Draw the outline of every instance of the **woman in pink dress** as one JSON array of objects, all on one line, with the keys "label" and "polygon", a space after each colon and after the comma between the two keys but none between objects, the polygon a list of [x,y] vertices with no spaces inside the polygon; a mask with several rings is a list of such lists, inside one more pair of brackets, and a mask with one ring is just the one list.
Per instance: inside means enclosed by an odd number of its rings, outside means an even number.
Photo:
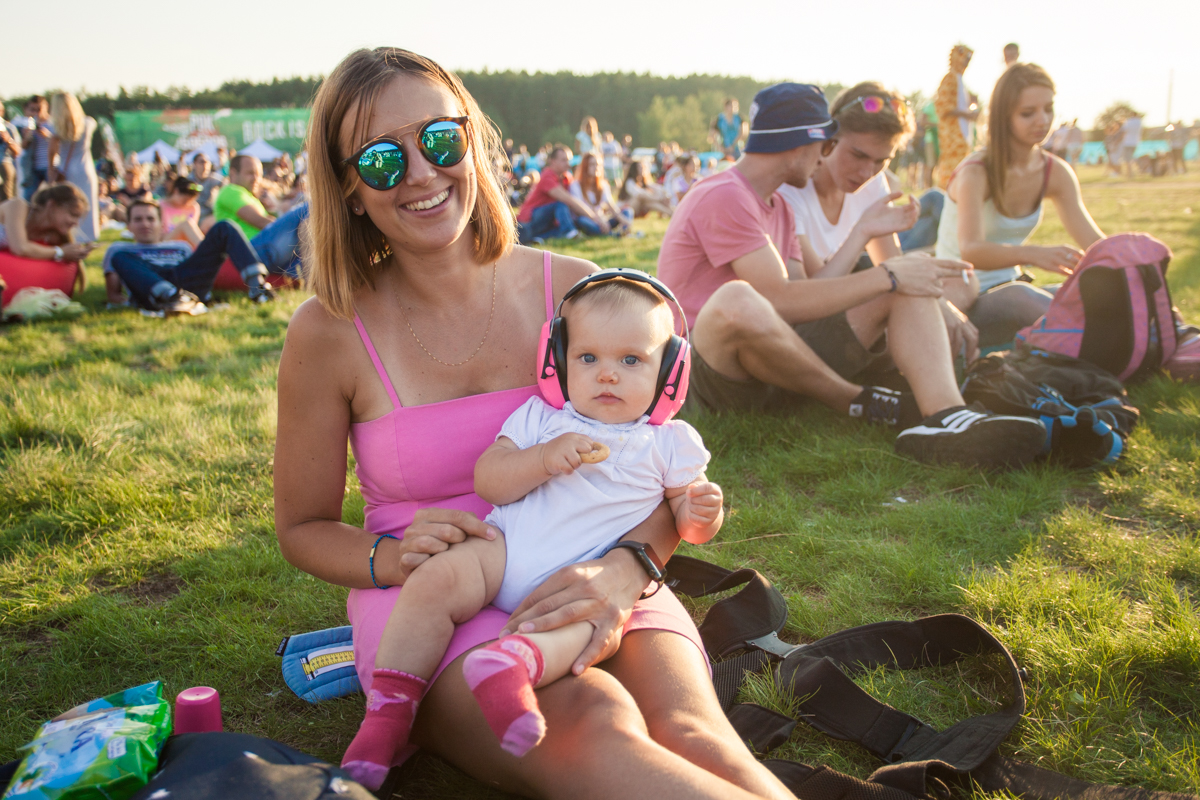
[{"label": "woman in pink dress", "polygon": [[[485,536],[488,505],[473,493],[473,465],[510,413],[536,393],[535,364],[540,328],[563,293],[595,265],[516,246],[513,221],[492,168],[500,145],[494,131],[457,77],[427,59],[401,49],[352,52],[323,83],[313,107],[309,137],[311,208],[307,263],[315,294],[292,317],[280,365],[278,434],[275,459],[276,526],[282,552],[291,563],[320,579],[350,589],[347,605],[362,682],[366,690],[384,624],[410,569],[468,536]],[[668,588],[639,601],[650,580],[630,549],[618,549],[600,559],[569,567],[551,577],[509,616],[490,607],[457,626],[453,643],[420,706],[411,740],[491,785],[537,797],[783,798],[792,796],[745,748],[719,708],[696,628]],[[596,631],[579,664],[604,663],[538,691],[547,737],[520,760],[501,749],[461,676],[464,654],[522,623],[546,631],[575,621],[589,621]],[[679,541],[666,505],[625,537],[649,545],[665,560]],[[341,522],[348,440],[366,504],[363,529]]]}]

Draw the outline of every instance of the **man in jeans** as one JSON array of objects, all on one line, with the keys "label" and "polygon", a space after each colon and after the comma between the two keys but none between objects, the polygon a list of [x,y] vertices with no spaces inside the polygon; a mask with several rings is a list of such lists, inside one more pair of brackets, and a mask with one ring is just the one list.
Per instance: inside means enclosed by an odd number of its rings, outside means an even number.
[{"label": "man in jeans", "polygon": [[[749,136],[741,159],[730,169],[699,181],[684,197],[670,223],[658,258],[658,275],[675,293],[691,326],[692,366],[685,410],[790,410],[813,398],[840,413],[900,430],[895,446],[898,452],[926,462],[949,462],[986,468],[1022,466],[1041,454],[1046,432],[1037,419],[993,415],[967,408],[958,389],[946,327],[938,303],[945,282],[969,278],[970,264],[915,255],[895,256],[868,270],[838,277],[809,278],[803,258],[792,211],[777,189],[785,183],[803,188],[821,157],[821,146],[833,139],[838,129],[819,87],[785,82],[760,91],[751,107]],[[868,366],[887,353],[911,385],[911,395],[865,384],[861,379]]]},{"label": "man in jeans", "polygon": [[540,243],[547,238],[573,238],[581,234],[577,224],[591,234],[610,233],[609,223],[587,205],[570,194],[569,190],[572,180],[570,172],[571,151],[564,147],[555,147],[550,153],[538,183],[530,193],[518,214],[518,231],[521,244]]},{"label": "man in jeans", "polygon": [[54,128],[50,122],[49,105],[45,97],[40,95],[35,95],[28,100],[25,107],[25,113],[30,122],[24,132],[22,145],[27,157],[23,188],[23,198],[29,203],[33,196],[47,178],[50,164],[49,159],[50,141],[54,134]]},{"label": "man in jeans", "polygon": [[275,299],[274,291],[265,279],[267,270],[240,229],[226,221],[216,223],[194,251],[189,243],[177,240],[163,241],[161,209],[155,201],[137,200],[129,208],[127,226],[136,243],[114,243],[106,252],[103,265],[110,302],[121,302],[120,287],[123,283],[130,291],[136,304],[144,309],[162,312],[166,316],[203,314],[208,310],[201,299],[210,295],[215,277],[227,257],[232,260],[248,287],[248,294],[252,302],[261,303]]}]

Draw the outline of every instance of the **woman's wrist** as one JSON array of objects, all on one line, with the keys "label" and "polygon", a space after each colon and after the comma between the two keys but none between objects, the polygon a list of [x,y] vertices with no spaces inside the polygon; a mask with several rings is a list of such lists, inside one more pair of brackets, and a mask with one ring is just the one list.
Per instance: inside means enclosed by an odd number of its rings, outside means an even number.
[{"label": "woman's wrist", "polygon": [[[374,584],[378,587],[389,587],[395,585],[402,585],[407,577],[402,566],[401,561],[403,550],[400,539],[384,537],[376,544],[373,562],[373,574]],[[372,565],[369,561],[368,568],[369,573]]]},{"label": "woman's wrist", "polygon": [[883,291],[887,293],[895,293],[899,287],[899,283],[894,272],[888,267],[886,262],[877,265],[878,271],[882,279],[881,284]]},{"label": "woman's wrist", "polygon": [[626,548],[617,548],[604,555],[600,560],[605,563],[605,570],[610,569],[616,572],[622,597],[628,601],[628,607],[632,606],[650,584],[650,577],[638,561],[632,551]]}]

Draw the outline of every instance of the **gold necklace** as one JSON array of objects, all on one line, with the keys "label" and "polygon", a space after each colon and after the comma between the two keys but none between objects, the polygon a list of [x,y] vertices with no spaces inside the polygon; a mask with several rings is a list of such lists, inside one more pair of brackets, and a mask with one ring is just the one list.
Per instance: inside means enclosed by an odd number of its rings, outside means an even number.
[{"label": "gold necklace", "polygon": [[488,337],[494,314],[496,294],[496,277],[497,265],[493,264],[493,271],[492,296],[491,308],[485,332],[481,341],[475,351],[463,361],[454,363],[444,362],[427,349],[415,332],[400,300],[393,283],[392,290],[393,296],[411,335],[424,352],[437,363],[451,367],[462,366],[469,362],[480,352]]}]

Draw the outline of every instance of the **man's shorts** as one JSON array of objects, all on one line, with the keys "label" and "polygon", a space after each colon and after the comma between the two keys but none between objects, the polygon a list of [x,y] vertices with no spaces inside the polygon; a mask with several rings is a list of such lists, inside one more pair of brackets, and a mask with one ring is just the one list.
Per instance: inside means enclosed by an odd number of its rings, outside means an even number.
[{"label": "man's shorts", "polygon": [[[738,380],[726,377],[709,366],[693,347],[688,392],[682,414],[705,410],[735,410],[784,411],[796,409],[812,400],[808,397],[756,379]],[[840,376],[848,380],[863,372],[878,359],[886,354],[886,337],[882,337],[869,350],[860,343],[848,321],[845,311],[822,319],[793,325],[793,329],[824,363]]]}]

